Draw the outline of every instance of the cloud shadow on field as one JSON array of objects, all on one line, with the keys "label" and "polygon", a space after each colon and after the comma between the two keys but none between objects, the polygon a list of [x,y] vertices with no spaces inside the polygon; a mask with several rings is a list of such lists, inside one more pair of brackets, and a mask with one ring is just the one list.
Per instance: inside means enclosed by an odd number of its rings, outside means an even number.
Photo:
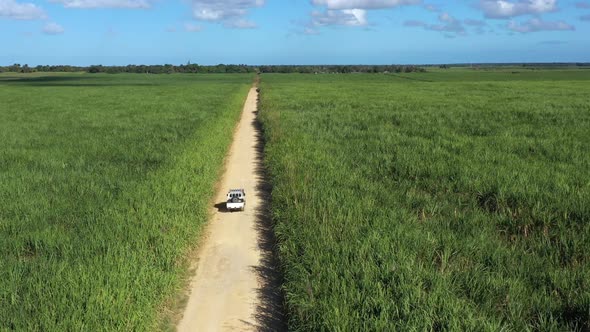
[{"label": "cloud shadow on field", "polygon": [[[274,231],[274,223],[271,217],[271,211],[270,209],[272,186],[268,178],[268,173],[263,160],[265,145],[262,125],[256,116],[252,124],[256,132],[256,175],[258,179],[257,190],[260,196],[261,202],[256,212],[256,219],[255,223],[258,234],[258,245],[261,251],[261,261],[259,266],[254,268],[258,276],[261,285],[258,290],[258,294],[260,301],[255,313],[255,317],[258,325],[257,328],[260,331],[287,331],[287,323],[284,300],[284,293],[282,288],[283,280],[283,275],[277,251],[277,240]],[[258,110],[254,112],[258,117]]]},{"label": "cloud shadow on field", "polygon": [[149,83],[143,83],[135,81],[128,81],[117,79],[119,77],[113,77],[113,78],[102,76],[84,76],[80,75],[66,76],[57,75],[55,76],[37,76],[33,77],[11,76],[0,76],[0,85],[39,86],[77,87],[124,86],[152,86],[157,84]]},{"label": "cloud shadow on field", "polygon": [[413,77],[405,76],[397,74],[389,74],[389,75],[402,79],[415,81],[426,82],[433,82],[432,80],[424,79]]}]

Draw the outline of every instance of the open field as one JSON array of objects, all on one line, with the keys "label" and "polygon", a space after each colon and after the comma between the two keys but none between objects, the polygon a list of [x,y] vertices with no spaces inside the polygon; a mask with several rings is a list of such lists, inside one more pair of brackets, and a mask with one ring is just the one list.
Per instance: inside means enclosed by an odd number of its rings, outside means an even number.
[{"label": "open field", "polygon": [[86,331],[109,330],[128,330],[151,331],[161,326],[166,305],[184,283],[187,267],[185,256],[198,238],[201,224],[208,218],[209,205],[219,173],[244,101],[253,79],[252,75],[131,75],[39,74],[29,75],[1,74],[0,79],[0,268],[0,330]]},{"label": "open field", "polygon": [[265,156],[273,185],[272,208],[284,271],[289,327],[293,330],[319,330],[342,331],[371,330],[546,331],[590,329],[590,98],[590,71],[483,72],[455,69],[446,71],[392,75],[262,75],[261,111],[267,143]]}]

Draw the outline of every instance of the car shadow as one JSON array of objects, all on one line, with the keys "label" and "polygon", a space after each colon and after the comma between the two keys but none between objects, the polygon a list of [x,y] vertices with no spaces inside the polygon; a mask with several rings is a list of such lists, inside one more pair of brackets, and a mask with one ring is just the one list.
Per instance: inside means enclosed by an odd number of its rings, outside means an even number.
[{"label": "car shadow", "polygon": [[217,210],[217,212],[224,213],[229,213],[233,212],[229,210],[226,208],[226,202],[222,202],[214,204],[214,208],[218,209]]}]

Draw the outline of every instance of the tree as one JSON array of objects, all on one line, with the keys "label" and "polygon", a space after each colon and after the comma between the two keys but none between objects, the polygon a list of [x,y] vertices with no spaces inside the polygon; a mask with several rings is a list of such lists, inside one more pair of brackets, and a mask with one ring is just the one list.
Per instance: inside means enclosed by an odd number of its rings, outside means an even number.
[{"label": "tree", "polygon": [[87,72],[90,73],[98,73],[102,72],[102,66],[100,65],[93,65],[89,67]]},{"label": "tree", "polygon": [[24,64],[21,68],[20,72],[23,73],[31,73],[32,71],[32,69],[27,65],[29,64]]}]

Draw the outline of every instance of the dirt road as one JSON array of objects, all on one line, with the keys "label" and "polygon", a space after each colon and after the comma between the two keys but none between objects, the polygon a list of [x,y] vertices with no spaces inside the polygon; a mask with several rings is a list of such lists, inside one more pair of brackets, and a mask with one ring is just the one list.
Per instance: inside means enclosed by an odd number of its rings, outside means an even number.
[{"label": "dirt road", "polygon": [[[257,107],[257,91],[253,87],[249,92],[239,124],[237,128],[227,161],[226,170],[216,197],[216,208],[212,219],[207,227],[205,236],[196,265],[196,273],[191,283],[190,296],[181,321],[177,327],[178,331],[215,331],[284,330],[281,306],[281,298],[279,290],[280,278],[274,269],[275,263],[272,247],[274,240],[266,212],[266,192],[261,160],[261,149],[260,131],[256,121]],[[224,211],[225,196],[229,188],[245,188],[247,203],[245,211],[232,213]]]}]

